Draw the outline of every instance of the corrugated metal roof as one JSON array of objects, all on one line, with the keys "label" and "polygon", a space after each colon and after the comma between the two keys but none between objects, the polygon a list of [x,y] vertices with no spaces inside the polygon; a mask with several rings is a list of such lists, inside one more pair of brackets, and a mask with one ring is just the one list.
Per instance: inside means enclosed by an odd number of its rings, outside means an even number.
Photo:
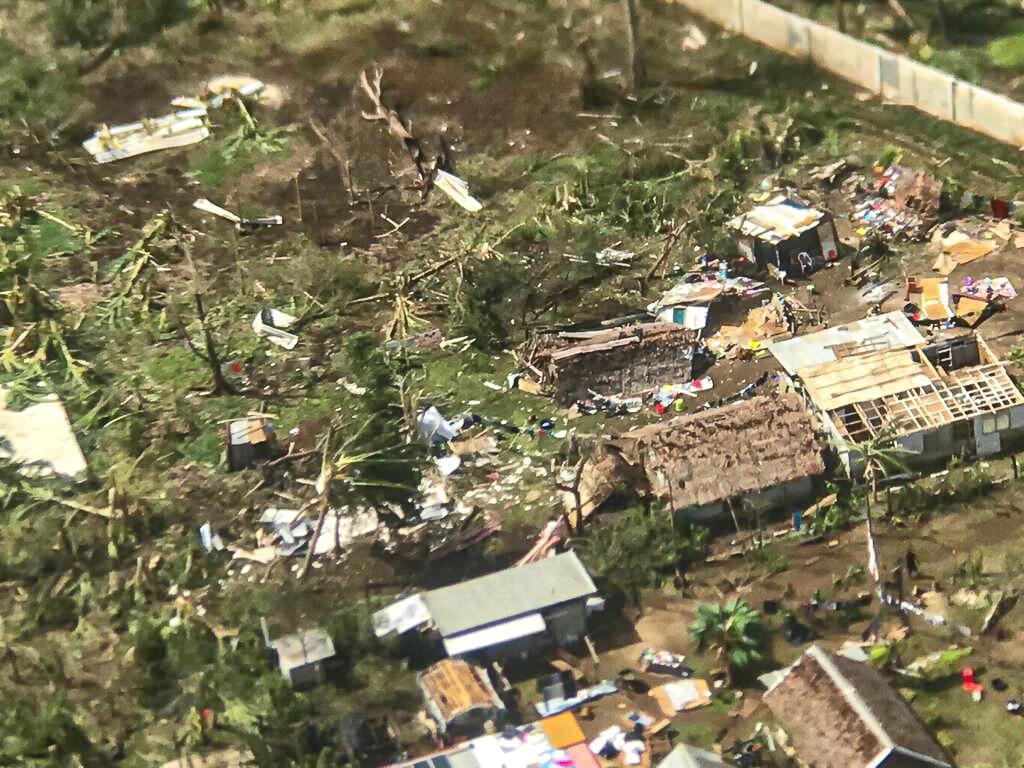
[{"label": "corrugated metal roof", "polygon": [[792,376],[801,368],[832,362],[840,358],[836,353],[835,348],[845,345],[861,348],[863,352],[891,349],[924,344],[925,340],[902,312],[896,311],[843,325],[836,326],[813,333],[781,341],[768,343],[768,348],[787,372]]},{"label": "corrugated metal roof", "polygon": [[569,552],[526,565],[501,571],[455,585],[431,591],[422,596],[435,624],[443,638],[538,611],[551,606],[596,594],[597,590],[591,578],[574,552]]},{"label": "corrugated metal roof", "polygon": [[490,647],[501,643],[544,632],[547,624],[539,613],[532,613],[512,620],[444,639],[444,646],[450,656],[458,656],[478,649]]}]

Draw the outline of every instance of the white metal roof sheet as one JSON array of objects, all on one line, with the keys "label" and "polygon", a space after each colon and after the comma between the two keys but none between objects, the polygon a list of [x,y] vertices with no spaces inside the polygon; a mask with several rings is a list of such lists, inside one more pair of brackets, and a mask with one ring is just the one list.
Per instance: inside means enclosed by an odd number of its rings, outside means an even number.
[{"label": "white metal roof sheet", "polygon": [[541,633],[546,630],[546,624],[542,616],[538,613],[533,613],[512,620],[444,639],[444,645],[449,656],[457,656],[501,643]]}]

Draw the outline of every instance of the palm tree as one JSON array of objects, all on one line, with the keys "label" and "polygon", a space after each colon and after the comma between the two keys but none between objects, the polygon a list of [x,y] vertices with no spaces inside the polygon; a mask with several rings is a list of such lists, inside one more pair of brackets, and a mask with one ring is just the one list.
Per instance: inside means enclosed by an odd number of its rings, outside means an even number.
[{"label": "palm tree", "polygon": [[890,471],[904,472],[908,471],[902,457],[910,452],[892,443],[891,430],[886,429],[879,432],[866,441],[847,445],[851,454],[858,455],[864,461],[864,476],[870,485],[871,493],[866,499],[866,517],[868,537],[868,569],[876,583],[876,587],[881,586],[881,569],[875,544],[871,505],[872,501],[877,499],[877,488],[878,480],[889,476]]},{"label": "palm tree", "polygon": [[734,597],[723,604],[703,604],[698,607],[689,628],[690,635],[697,643],[699,649],[708,649],[714,652],[717,659],[725,663],[728,685],[732,685],[734,673],[748,668],[763,659],[764,628],[758,612],[745,601]]}]

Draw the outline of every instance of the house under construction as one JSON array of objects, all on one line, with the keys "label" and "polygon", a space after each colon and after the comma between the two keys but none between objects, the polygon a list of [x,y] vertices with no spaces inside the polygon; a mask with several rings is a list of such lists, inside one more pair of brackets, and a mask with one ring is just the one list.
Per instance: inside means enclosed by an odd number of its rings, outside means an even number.
[{"label": "house under construction", "polygon": [[[853,474],[859,471],[857,444],[880,441],[900,448],[900,460],[910,468],[929,466],[957,455],[987,456],[997,453],[1024,435],[1024,397],[999,360],[980,336],[967,335],[933,343],[897,344],[895,336],[828,347],[833,359],[796,368],[791,374],[799,382],[820,416],[847,471]],[[793,363],[792,349],[773,350],[784,365]],[[805,346],[815,344],[812,334],[804,340]]]}]

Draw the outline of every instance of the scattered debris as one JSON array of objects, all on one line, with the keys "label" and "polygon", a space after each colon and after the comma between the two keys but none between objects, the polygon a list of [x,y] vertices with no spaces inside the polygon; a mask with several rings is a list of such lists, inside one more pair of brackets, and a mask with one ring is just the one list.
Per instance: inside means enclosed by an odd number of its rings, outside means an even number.
[{"label": "scattered debris", "polygon": [[417,420],[417,431],[420,437],[431,443],[445,442],[454,439],[462,428],[462,424],[447,422],[435,406],[430,406],[420,414]]},{"label": "scattered debris", "polygon": [[269,458],[274,445],[274,434],[270,420],[261,415],[250,415],[245,418],[228,421],[225,437],[227,449],[227,459],[228,471],[234,472],[250,466],[257,462]]},{"label": "scattered debris", "polygon": [[434,182],[435,186],[443,192],[458,205],[470,212],[477,212],[482,209],[482,205],[477,199],[470,195],[468,185],[463,179],[439,169],[435,171]]},{"label": "scattered debris", "polygon": [[235,94],[243,97],[257,94],[265,86],[261,81],[250,78],[243,78],[231,81],[236,87],[223,89],[206,101],[185,97],[176,98],[171,105],[187,107],[156,118],[127,124],[111,126],[104,125],[92,136],[84,141],[82,146],[101,164],[133,157],[155,151],[183,147],[198,143],[209,137],[210,133],[207,121],[208,109],[220,107],[226,99]]},{"label": "scattered debris", "polygon": [[56,475],[69,478],[79,478],[88,471],[88,466],[80,448],[65,410],[58,397],[52,394],[45,397],[42,401],[28,406],[20,410],[7,409],[8,390],[0,386],[0,459],[17,465],[21,474],[33,477],[42,477]]},{"label": "scattered debris", "polygon": [[283,218],[279,215],[254,218],[243,218],[204,198],[194,201],[193,207],[235,224],[236,230],[243,234],[250,234],[264,228],[283,225]]},{"label": "scattered debris", "polygon": [[694,710],[709,705],[713,699],[710,687],[706,680],[698,678],[690,679],[668,683],[650,690],[650,694],[658,704],[662,712],[666,717],[673,718],[678,712]]},{"label": "scattered debris", "polygon": [[441,735],[448,737],[479,735],[488,725],[492,727],[499,725],[505,710],[505,706],[493,686],[485,669],[461,659],[445,659],[417,674],[417,681],[424,698],[426,711],[435,722]]},{"label": "scattered debris", "polygon": [[578,690],[575,695],[567,698],[559,698],[535,703],[535,709],[541,717],[548,717],[572,709],[592,700],[615,693],[618,689],[614,682],[607,680]]},{"label": "scattered debris", "polygon": [[298,337],[285,329],[292,327],[299,319],[279,310],[268,308],[264,308],[257,312],[253,319],[252,328],[257,335],[265,338],[272,343],[287,350],[294,349],[298,342]]}]

